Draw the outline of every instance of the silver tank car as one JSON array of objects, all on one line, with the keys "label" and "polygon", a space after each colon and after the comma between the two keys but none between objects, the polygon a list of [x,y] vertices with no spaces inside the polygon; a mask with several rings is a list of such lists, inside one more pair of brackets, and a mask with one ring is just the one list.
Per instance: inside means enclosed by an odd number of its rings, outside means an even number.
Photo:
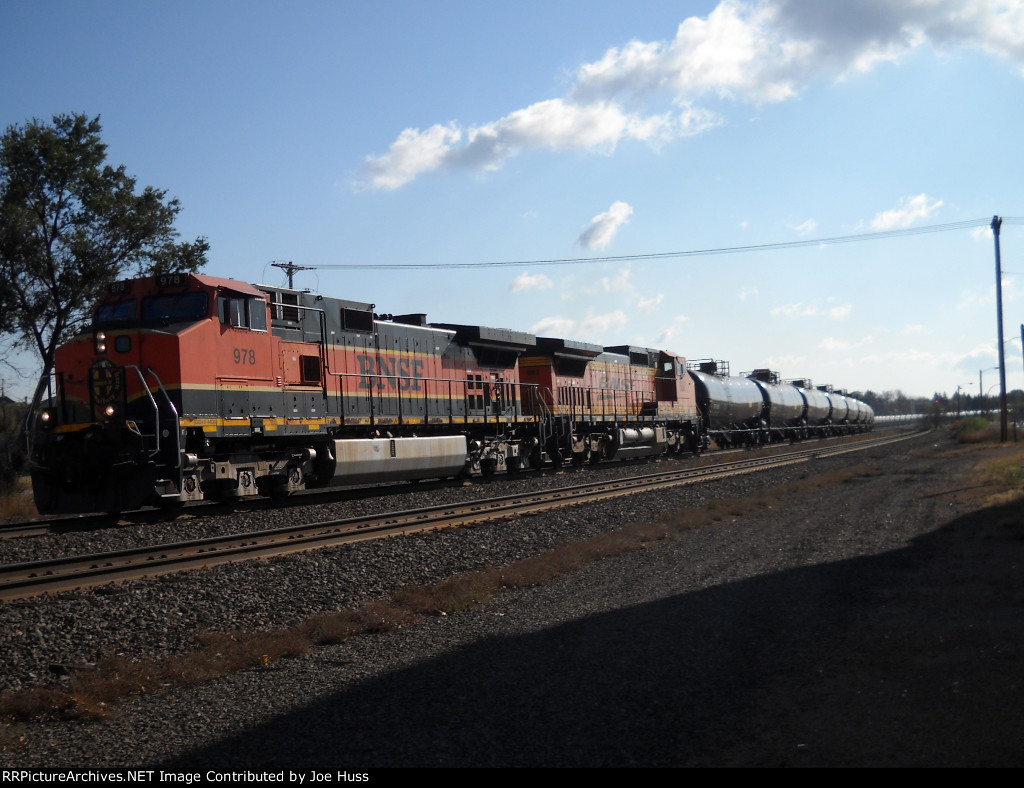
[{"label": "silver tank car", "polygon": [[688,370],[694,382],[698,404],[703,419],[705,432],[720,445],[727,445],[738,442],[751,442],[765,424],[765,401],[761,391],[754,382],[746,378],[721,376],[708,372]]},{"label": "silver tank car", "polygon": [[797,388],[788,383],[779,383],[777,375],[768,370],[754,370],[749,377],[754,383],[760,387],[768,404],[768,423],[772,436],[776,438],[799,438],[806,424],[806,401]]},{"label": "silver tank car", "polygon": [[832,403],[824,389],[815,389],[809,380],[803,379],[792,381],[792,385],[796,387],[806,402],[806,421],[809,434],[823,436],[830,434],[830,429],[832,413]]},{"label": "silver tank car", "polygon": [[[850,413],[850,404],[848,399],[844,396],[835,392],[829,392],[828,396],[832,405],[832,424],[837,427],[847,423]],[[854,409],[854,416],[857,414]]]},{"label": "silver tank car", "polygon": [[811,388],[799,388],[807,403],[807,421],[810,426],[819,427],[829,423],[832,413],[832,404],[825,392]]}]

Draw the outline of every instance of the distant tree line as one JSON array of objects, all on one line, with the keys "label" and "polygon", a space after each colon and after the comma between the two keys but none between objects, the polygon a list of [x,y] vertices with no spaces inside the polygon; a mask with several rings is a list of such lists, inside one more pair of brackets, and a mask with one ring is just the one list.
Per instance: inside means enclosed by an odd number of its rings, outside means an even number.
[{"label": "distant tree line", "polygon": [[[864,402],[872,407],[876,416],[895,415],[928,414],[938,411],[944,413],[953,413],[965,411],[998,412],[999,406],[999,395],[983,397],[969,394],[965,389],[951,395],[937,392],[930,397],[909,397],[899,390],[879,393],[868,390],[864,392],[850,392],[852,396]],[[1024,416],[1024,390],[1017,389],[1007,393],[1009,411],[1012,417],[1020,418]]]}]

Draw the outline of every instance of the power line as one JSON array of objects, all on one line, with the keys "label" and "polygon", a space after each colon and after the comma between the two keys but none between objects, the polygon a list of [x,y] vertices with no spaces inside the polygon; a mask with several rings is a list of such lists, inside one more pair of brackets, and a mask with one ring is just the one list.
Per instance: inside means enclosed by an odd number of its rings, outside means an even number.
[{"label": "power line", "polygon": [[[990,225],[991,219],[977,219],[944,224],[813,239],[807,239],[776,243],[656,253],[596,257],[462,263],[369,263],[329,264],[309,266],[318,269],[352,270],[367,269],[383,270],[456,269],[495,268],[526,266],[585,265],[600,263],[666,259],[769,251],[889,239],[910,236],[986,227]],[[1016,224],[1024,223],[1024,217],[1004,217],[1004,223]]]}]

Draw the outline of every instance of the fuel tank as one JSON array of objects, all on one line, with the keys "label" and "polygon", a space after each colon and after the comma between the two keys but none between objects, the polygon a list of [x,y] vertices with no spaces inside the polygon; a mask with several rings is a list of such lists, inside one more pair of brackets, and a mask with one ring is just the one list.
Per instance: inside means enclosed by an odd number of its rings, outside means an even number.
[{"label": "fuel tank", "polygon": [[320,483],[327,486],[338,486],[389,481],[452,477],[461,473],[467,464],[468,448],[465,436],[451,436],[355,439],[333,441],[334,458],[327,479]]}]

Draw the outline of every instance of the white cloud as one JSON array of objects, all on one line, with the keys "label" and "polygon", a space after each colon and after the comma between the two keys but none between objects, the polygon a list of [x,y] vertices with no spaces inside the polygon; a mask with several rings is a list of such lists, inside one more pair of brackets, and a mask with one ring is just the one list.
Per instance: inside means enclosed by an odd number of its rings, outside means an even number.
[{"label": "white cloud", "polygon": [[770,369],[775,371],[786,370],[796,370],[803,366],[807,360],[807,357],[803,355],[786,355],[782,356],[770,356],[765,359],[765,366]]},{"label": "white cloud", "polygon": [[923,193],[917,196],[902,199],[898,208],[878,213],[872,221],[871,226],[877,230],[899,229],[909,227],[919,219],[929,219],[944,204],[941,200],[930,203],[927,195]]},{"label": "white cloud", "polygon": [[609,336],[612,331],[620,328],[629,322],[628,316],[621,309],[609,313],[601,314],[589,314],[581,321],[561,316],[552,316],[544,318],[532,326],[529,330],[533,334],[542,336],[570,337],[581,340],[598,343]]},{"label": "white cloud", "polygon": [[806,236],[814,232],[817,228],[816,220],[809,219],[808,220],[792,228],[800,235]]},{"label": "white cloud", "polygon": [[804,305],[801,301],[794,304],[785,305],[772,309],[769,313],[773,316],[779,316],[790,317],[803,316],[805,317],[819,315],[819,309],[812,305]]},{"label": "white cloud", "polygon": [[579,236],[576,240],[577,245],[589,250],[600,250],[606,248],[615,237],[621,227],[628,222],[634,211],[628,203],[618,201],[613,203],[609,210],[594,217],[589,225]]},{"label": "white cloud", "polygon": [[759,292],[756,287],[752,287],[744,290],[740,292],[739,297],[738,295],[739,300],[744,301],[750,298],[757,296]]},{"label": "white cloud", "polygon": [[389,190],[397,189],[423,173],[437,169],[443,165],[454,144],[460,140],[462,135],[456,124],[452,123],[446,126],[435,125],[423,132],[417,129],[405,129],[391,146],[387,154],[367,157],[364,163],[362,186],[366,188]]},{"label": "white cloud", "polygon": [[837,339],[830,337],[825,338],[818,344],[818,348],[832,352],[859,348],[873,344],[874,339],[870,335],[860,340],[855,342]]},{"label": "white cloud", "polygon": [[527,272],[522,272],[513,282],[510,288],[513,293],[535,290],[544,290],[551,289],[554,285],[551,279],[543,274],[532,275]]},{"label": "white cloud", "polygon": [[637,301],[636,306],[640,311],[650,314],[658,310],[664,299],[664,295],[660,293],[655,296],[655,297],[647,299],[642,299]]},{"label": "white cloud", "polygon": [[600,315],[589,315],[580,323],[580,330],[584,336],[593,337],[599,337],[603,336],[612,329],[620,328],[629,322],[628,318],[624,311],[620,310],[616,310],[612,312]]},{"label": "white cloud", "polygon": [[801,302],[779,306],[770,310],[770,315],[780,317],[827,317],[834,320],[844,320],[852,314],[852,306],[848,304],[834,307],[822,308],[814,304],[806,304]]},{"label": "white cloud", "polygon": [[634,293],[635,287],[632,281],[632,270],[627,266],[620,270],[614,278],[606,277],[602,277],[599,281],[604,292],[609,293],[615,293],[621,295],[630,295]]},{"label": "white cloud", "polygon": [[792,70],[786,65],[807,56],[807,43],[787,38],[774,24],[776,10],[770,2],[754,5],[725,0],[705,18],[691,17],[679,24],[674,40],[667,42],[629,42],[626,46],[609,49],[599,61],[579,67],[574,95],[584,99],[613,96],[634,102],[654,94],[666,94],[678,98],[711,92],[725,96],[736,96],[756,102],[783,100],[795,94]]},{"label": "white cloud", "polygon": [[[580,65],[567,95],[536,102],[494,121],[464,130],[456,122],[403,131],[384,155],[366,157],[356,181],[356,188],[395,190],[422,174],[450,167],[483,172],[500,167],[510,157],[537,149],[574,150],[611,154],[622,140],[642,141],[656,148],[670,141],[705,132],[725,122],[719,114],[693,103],[704,97],[756,105],[791,100],[815,80],[871,70],[881,62],[895,62],[920,47],[976,49],[1024,65],[1024,5],[1018,0],[844,0],[840,2],[808,2],[804,0],[723,0],[705,17],[684,18],[671,40],[631,41],[609,49],[598,60]],[[906,209],[898,209],[892,217],[876,221],[899,221]],[[646,104],[657,108],[645,113]]]},{"label": "white cloud", "polygon": [[529,332],[539,336],[552,336],[561,337],[572,336],[576,330],[577,325],[576,321],[570,318],[555,316],[550,316],[542,319],[534,325],[530,327]]}]

